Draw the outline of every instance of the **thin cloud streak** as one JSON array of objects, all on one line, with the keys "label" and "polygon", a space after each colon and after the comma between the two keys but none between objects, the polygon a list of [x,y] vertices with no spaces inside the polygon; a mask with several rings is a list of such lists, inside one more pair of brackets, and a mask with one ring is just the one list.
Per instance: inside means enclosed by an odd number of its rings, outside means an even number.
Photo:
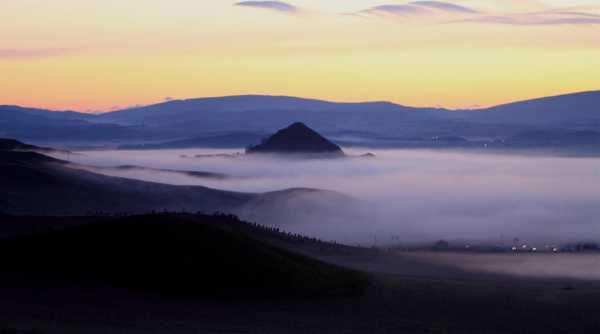
[{"label": "thin cloud streak", "polygon": [[477,10],[470,8],[449,3],[437,1],[417,1],[404,4],[389,4],[377,6],[368,9],[362,12],[375,14],[379,14],[399,16],[409,16],[413,15],[418,16],[444,14],[474,14],[479,13]]},{"label": "thin cloud streak", "polygon": [[463,20],[461,22],[486,23],[513,25],[587,25],[593,25],[600,24],[600,16],[588,13],[566,12],[539,12],[535,13],[520,14],[506,15],[486,15]]},{"label": "thin cloud streak", "polygon": [[386,14],[398,16],[425,15],[430,13],[427,9],[421,8],[417,6],[407,5],[382,5],[380,6],[373,7],[362,12],[365,13],[380,14]]},{"label": "thin cloud streak", "polygon": [[58,56],[63,55],[70,51],[66,49],[54,48],[48,48],[46,49],[0,49],[0,59],[17,59],[38,58],[42,58]]},{"label": "thin cloud streak", "polygon": [[437,1],[416,1],[411,3],[412,5],[426,7],[441,10],[446,12],[467,13],[474,14],[480,12],[471,8],[450,3],[443,2]]},{"label": "thin cloud streak", "polygon": [[274,11],[291,14],[298,12],[300,10],[295,6],[284,2],[278,1],[243,1],[235,4],[235,6],[247,7]]},{"label": "thin cloud streak", "polygon": [[591,25],[600,24],[600,15],[592,13],[577,11],[570,9],[558,9],[525,13],[500,13],[486,12],[475,9],[446,2],[436,1],[415,1],[404,4],[389,4],[376,6],[359,12],[362,14],[372,15],[391,18],[402,19],[418,18],[439,23],[479,23],[513,25]]}]

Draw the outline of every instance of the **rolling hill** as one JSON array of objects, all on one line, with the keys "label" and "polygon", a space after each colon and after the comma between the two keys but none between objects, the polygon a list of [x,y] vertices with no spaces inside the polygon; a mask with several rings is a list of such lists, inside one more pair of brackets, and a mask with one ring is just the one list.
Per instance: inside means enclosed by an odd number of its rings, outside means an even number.
[{"label": "rolling hill", "polygon": [[[245,193],[225,191],[199,186],[179,186],[106,176],[83,170],[68,162],[30,151],[0,150],[0,212],[5,214],[20,215],[81,215],[99,213],[144,213],[155,211],[219,212],[241,213],[246,217],[262,217],[261,223],[269,225],[286,225],[285,212],[265,214],[285,205],[292,205],[299,210],[294,217],[301,221],[306,214],[343,207],[351,204],[354,200],[334,192],[312,189],[288,189],[280,191],[263,193]],[[203,175],[203,177],[214,177],[214,175]],[[325,196],[328,200],[322,201]]]},{"label": "rolling hill", "polygon": [[600,125],[600,91],[592,91],[527,100],[501,105],[486,109],[480,110],[473,114],[467,113],[474,121],[499,122],[513,124],[526,124],[542,126],[554,125],[552,126],[579,127],[589,128],[594,127],[598,129]]}]

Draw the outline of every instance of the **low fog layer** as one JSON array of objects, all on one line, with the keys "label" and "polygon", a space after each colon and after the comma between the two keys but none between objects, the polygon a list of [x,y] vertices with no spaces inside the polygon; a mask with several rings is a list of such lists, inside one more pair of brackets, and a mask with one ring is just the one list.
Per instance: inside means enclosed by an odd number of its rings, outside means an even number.
[{"label": "low fog layer", "polygon": [[[173,184],[200,185],[229,190],[252,192],[263,192],[295,187],[308,187],[337,191],[360,200],[362,204],[350,209],[312,212],[309,218],[298,219],[291,208],[287,210],[285,220],[275,223],[287,230],[338,241],[356,243],[420,242],[440,239],[509,242],[516,237],[525,240],[544,242],[592,241],[598,240],[600,209],[600,159],[497,155],[413,150],[399,150],[373,151],[377,158],[315,159],[307,160],[241,156],[210,156],[219,153],[236,153],[242,150],[188,149],[184,150],[128,151],[88,151],[71,155],[70,160],[81,164],[101,166],[135,165],[160,169],[222,173],[232,177],[221,179],[192,177],[184,174],[146,170],[94,170],[112,175]],[[243,212],[241,217],[259,221],[270,212]],[[350,154],[358,155],[362,152],[345,149]]]},{"label": "low fog layer", "polygon": [[571,280],[585,280],[600,281],[600,270],[598,254],[534,254],[530,253],[517,255],[504,253],[500,254],[462,253],[436,252],[437,253],[416,252],[409,255],[413,258],[429,263],[433,263],[448,267],[457,267],[468,272],[478,272],[499,274],[527,278],[557,278],[567,283]]}]

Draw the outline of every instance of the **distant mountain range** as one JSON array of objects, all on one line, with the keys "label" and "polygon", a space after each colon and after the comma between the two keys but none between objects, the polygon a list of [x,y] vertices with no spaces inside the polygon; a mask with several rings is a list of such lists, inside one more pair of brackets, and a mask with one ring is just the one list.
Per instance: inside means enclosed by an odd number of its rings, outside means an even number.
[{"label": "distant mountain range", "polygon": [[236,146],[247,140],[242,146],[257,144],[256,139],[295,122],[303,122],[320,133],[345,145],[383,146],[414,140],[427,142],[434,138],[456,138],[496,140],[534,131],[600,131],[600,91],[594,91],[522,101],[479,110],[452,110],[433,108],[414,108],[386,102],[342,103],[282,96],[269,96],[253,95],[177,100],[141,107],[94,115],[67,111],[62,112],[11,106],[0,106],[0,137],[9,137],[41,143],[55,143],[63,145],[90,145],[97,146],[140,145],[171,147],[219,147]]},{"label": "distant mountain range", "polygon": [[147,124],[162,122],[172,122],[174,117],[182,117],[186,120],[205,120],[204,113],[261,112],[267,111],[286,112],[355,112],[420,112],[426,109],[407,107],[387,102],[342,103],[283,96],[246,95],[244,96],[232,96],[178,100],[171,101],[153,105],[106,113],[98,116],[103,122],[134,125]]}]

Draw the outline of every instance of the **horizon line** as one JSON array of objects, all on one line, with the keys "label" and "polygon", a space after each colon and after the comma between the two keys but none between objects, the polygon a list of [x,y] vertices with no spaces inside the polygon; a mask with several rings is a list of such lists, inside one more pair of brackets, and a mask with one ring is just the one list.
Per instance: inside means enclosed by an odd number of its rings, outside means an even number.
[{"label": "horizon line", "polygon": [[72,112],[91,115],[98,115],[121,111],[137,109],[152,106],[166,104],[181,101],[185,101],[209,99],[218,99],[240,97],[271,97],[292,98],[304,100],[310,100],[328,103],[353,104],[386,103],[401,107],[417,109],[433,109],[451,111],[473,111],[484,110],[511,104],[538,100],[548,98],[554,98],[573,95],[596,93],[600,93],[600,88],[593,90],[575,91],[567,93],[561,93],[534,97],[517,100],[513,100],[497,104],[486,106],[455,108],[451,108],[440,106],[413,106],[387,100],[371,100],[345,101],[298,96],[282,94],[270,94],[266,93],[262,94],[253,93],[212,96],[205,96],[165,100],[147,104],[121,108],[104,111],[86,111],[74,109],[51,109],[43,107],[36,107],[14,104],[0,104],[0,107],[15,107],[25,109],[34,109],[55,112]]}]

